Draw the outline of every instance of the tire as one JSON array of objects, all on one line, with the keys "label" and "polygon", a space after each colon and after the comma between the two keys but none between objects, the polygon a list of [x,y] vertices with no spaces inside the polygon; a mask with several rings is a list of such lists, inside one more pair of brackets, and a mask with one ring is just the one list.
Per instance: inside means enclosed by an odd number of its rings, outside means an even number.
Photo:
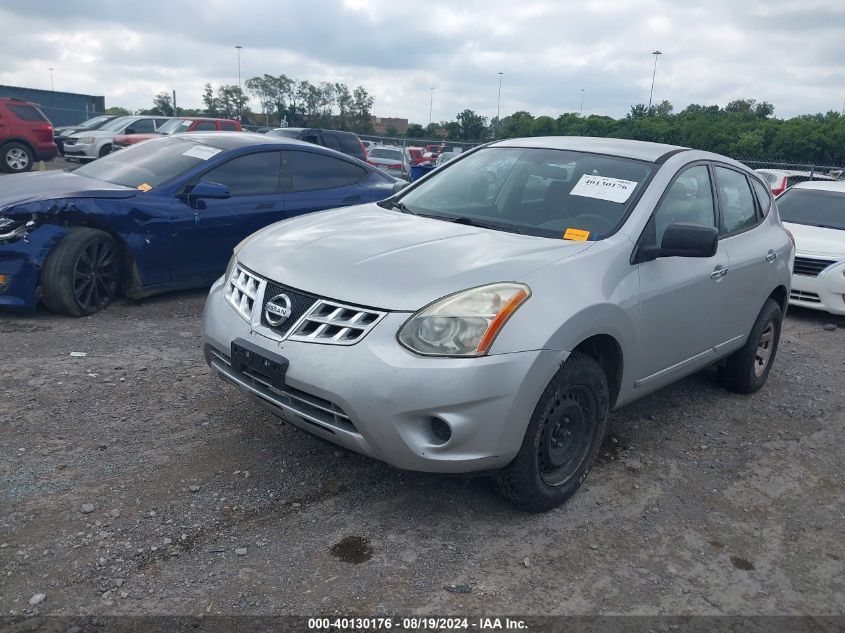
[{"label": "tire", "polygon": [[744,346],[727,358],[723,365],[718,366],[717,375],[719,384],[729,390],[743,394],[749,394],[757,391],[765,384],[775,358],[779,343],[782,321],[782,312],[778,304],[773,299],[767,299],[752,329]]},{"label": "tire", "polygon": [[587,477],[601,445],[606,429],[609,406],[609,391],[606,376],[598,363],[592,357],[576,352],[571,354],[541,395],[528,426],[519,452],[512,462],[495,475],[495,485],[499,493],[515,505],[532,512],[542,512],[560,505],[572,496]]},{"label": "tire", "polygon": [[110,144],[106,144],[99,150],[98,157],[101,158],[111,153],[112,149],[112,145]]},{"label": "tire", "polygon": [[0,168],[7,173],[23,173],[31,170],[34,162],[34,156],[29,147],[22,143],[16,142],[11,142],[4,145],[0,149]]},{"label": "tire", "polygon": [[40,281],[43,302],[49,310],[69,316],[86,316],[105,308],[116,296],[121,276],[121,259],[117,244],[112,236],[102,231],[86,228],[75,228],[59,242],[49,255],[42,269]]}]

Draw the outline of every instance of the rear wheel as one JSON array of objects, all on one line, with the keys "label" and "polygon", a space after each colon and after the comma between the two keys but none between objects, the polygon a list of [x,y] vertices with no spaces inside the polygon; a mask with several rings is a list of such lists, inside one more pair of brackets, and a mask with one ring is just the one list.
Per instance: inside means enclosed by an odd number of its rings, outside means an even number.
[{"label": "rear wheel", "polygon": [[44,304],[52,311],[71,316],[83,316],[92,314],[106,307],[116,296],[121,274],[121,261],[116,242],[108,233],[88,228],[76,228],[59,242],[47,258],[41,274],[41,285]]},{"label": "rear wheel", "polygon": [[34,159],[33,153],[26,145],[16,142],[12,142],[5,145],[0,150],[0,168],[9,173],[19,173],[29,171],[32,167]]},{"label": "rear wheel", "polygon": [[773,299],[768,299],[762,309],[744,346],[727,358],[724,364],[718,367],[718,380],[723,387],[738,393],[747,394],[755,392],[765,384],[775,358],[778,347],[782,321],[782,313],[779,305]]},{"label": "rear wheel", "polygon": [[586,478],[600,447],[605,431],[609,406],[609,391],[605,374],[597,362],[589,356],[575,352],[567,360],[547,387],[537,405],[525,435],[519,452],[512,462],[496,475],[495,482],[498,491],[514,504],[533,512],[545,511],[564,503],[580,486]]}]

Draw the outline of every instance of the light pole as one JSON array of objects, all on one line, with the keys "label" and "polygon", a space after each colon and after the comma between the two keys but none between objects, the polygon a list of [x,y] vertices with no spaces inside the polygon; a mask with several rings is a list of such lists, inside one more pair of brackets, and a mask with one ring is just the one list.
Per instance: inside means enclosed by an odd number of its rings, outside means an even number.
[{"label": "light pole", "polygon": [[239,90],[238,97],[238,120],[240,121],[242,117],[241,106],[241,69],[240,52],[243,47],[240,45],[236,45],[235,48],[237,51],[238,78],[238,86]]},{"label": "light pole", "polygon": [[55,91],[54,90],[53,73],[54,69],[53,67],[49,67],[50,76],[51,90],[51,91]]},{"label": "light pole", "polygon": [[429,122],[429,128],[431,127],[432,121],[432,113],[433,99],[433,95],[434,87],[430,87],[430,101]]},{"label": "light pole", "polygon": [[652,104],[654,83],[656,74],[656,70],[658,57],[663,53],[659,50],[655,50],[652,54],[654,55],[654,67],[651,88],[649,103],[648,107],[651,108]]},{"label": "light pole", "polygon": [[583,110],[583,105],[585,90],[583,87],[582,89],[580,89],[581,96],[580,100],[579,113],[579,118],[582,114]]},{"label": "light pole", "polygon": [[496,126],[494,132],[496,137],[498,137],[498,130],[500,126],[500,110],[501,92],[503,72],[499,71],[498,73],[499,77],[498,94],[497,103],[497,107]]}]

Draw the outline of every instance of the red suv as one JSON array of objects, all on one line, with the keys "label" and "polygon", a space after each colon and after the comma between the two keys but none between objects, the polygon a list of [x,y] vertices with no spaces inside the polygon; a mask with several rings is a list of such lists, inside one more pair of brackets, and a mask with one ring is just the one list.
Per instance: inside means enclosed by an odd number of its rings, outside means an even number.
[{"label": "red suv", "polygon": [[163,135],[187,132],[216,131],[242,131],[241,125],[237,120],[197,117],[177,117],[170,120],[159,127],[155,133],[116,135],[112,142],[112,150],[116,150],[136,143]]},{"label": "red suv", "polygon": [[36,104],[13,98],[0,98],[0,169],[6,172],[15,173],[30,171],[35,160],[50,160],[57,155],[58,149],[53,140],[53,126]]}]

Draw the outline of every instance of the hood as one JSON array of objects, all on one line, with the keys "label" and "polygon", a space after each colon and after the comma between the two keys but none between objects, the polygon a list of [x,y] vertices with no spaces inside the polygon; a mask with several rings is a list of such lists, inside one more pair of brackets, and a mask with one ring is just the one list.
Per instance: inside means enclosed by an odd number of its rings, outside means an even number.
[{"label": "hood", "polygon": [[80,128],[76,126],[61,126],[59,127],[54,127],[54,132],[62,136],[67,136],[73,133],[80,131],[84,131],[86,128]]},{"label": "hood", "polygon": [[84,130],[68,135],[80,138],[90,136],[96,138],[111,137],[115,136],[118,132],[113,131],[94,129],[96,130]]},{"label": "hood", "polygon": [[370,204],[307,215],[270,226],[254,235],[239,253],[238,258],[243,265],[260,275],[299,290],[351,303],[391,310],[414,311],[450,293],[493,282],[517,281],[538,268],[579,253],[594,243],[558,240],[520,235],[405,214]]},{"label": "hood", "polygon": [[784,226],[793,234],[796,244],[796,252],[802,254],[827,256],[837,258],[845,258],[845,231],[787,222],[784,221]]},{"label": "hood", "polygon": [[77,175],[71,172],[59,171],[48,171],[5,175],[0,182],[0,211],[8,206],[52,199],[75,197],[129,197],[139,194],[137,190]]}]

